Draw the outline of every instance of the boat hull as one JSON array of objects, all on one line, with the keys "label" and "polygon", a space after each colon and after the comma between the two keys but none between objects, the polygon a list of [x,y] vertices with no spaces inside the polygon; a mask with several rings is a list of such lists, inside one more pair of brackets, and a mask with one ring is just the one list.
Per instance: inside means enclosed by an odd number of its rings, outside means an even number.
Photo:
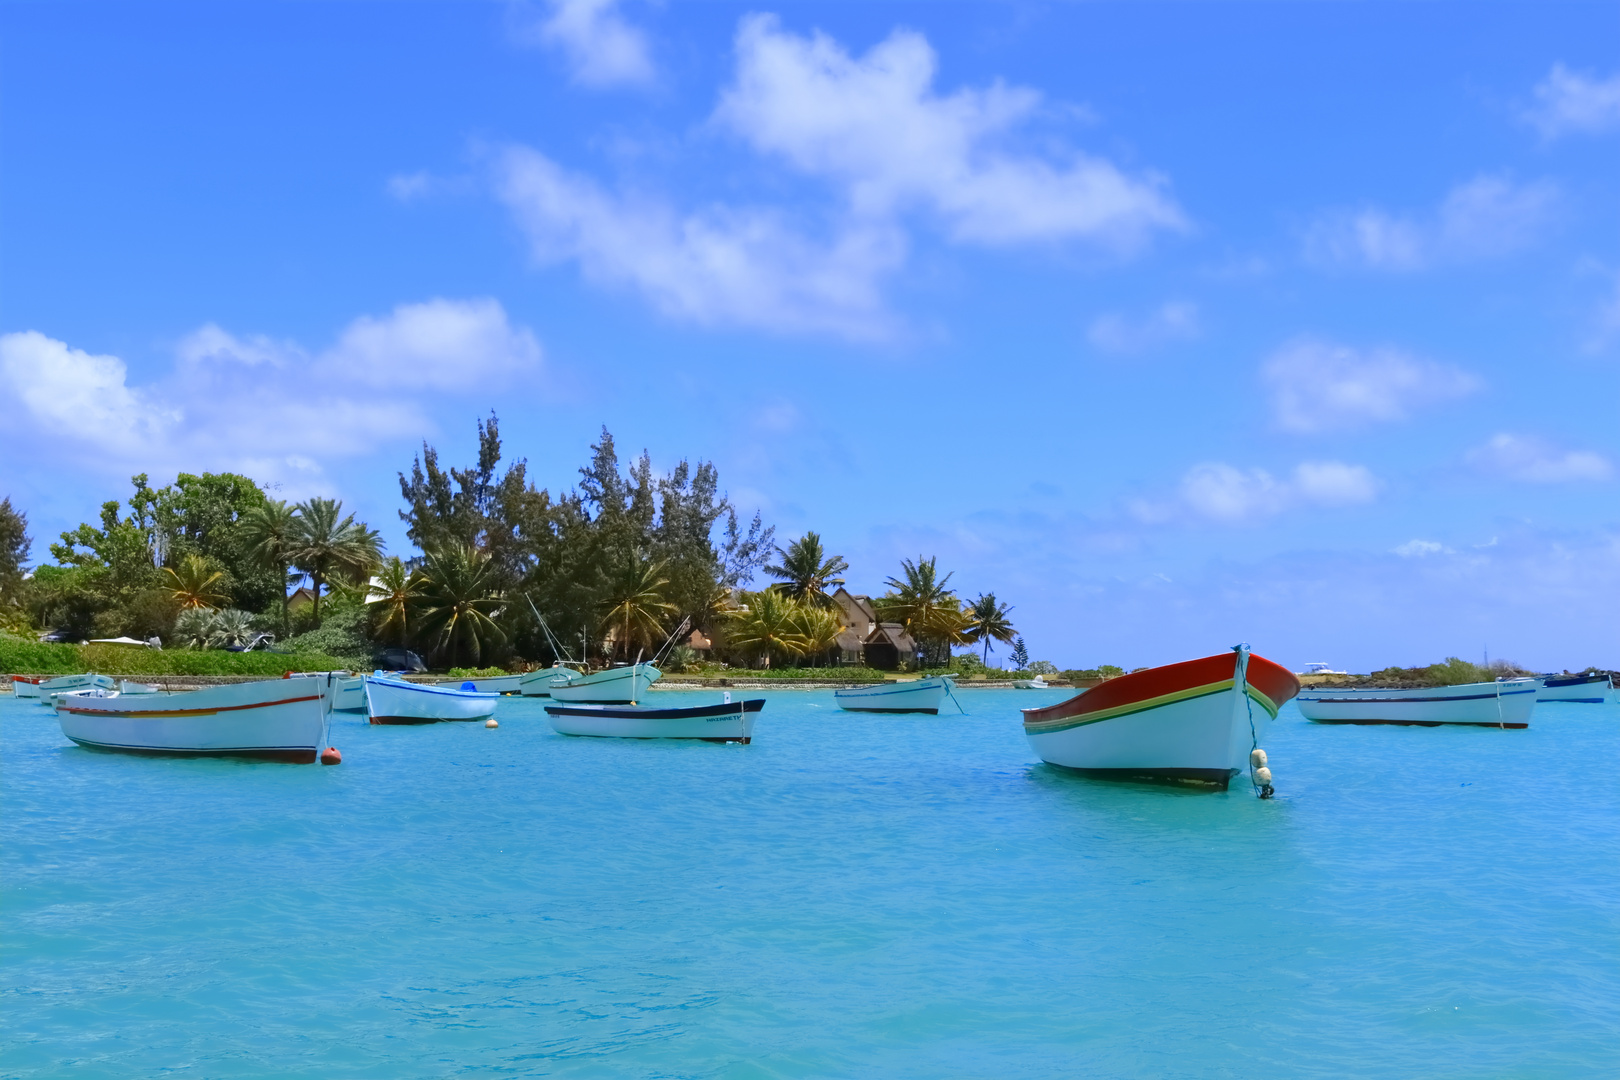
[{"label": "boat hull", "polygon": [[17,699],[39,699],[41,695],[40,684],[45,680],[28,678],[20,676],[13,676],[11,682],[13,692]]},{"label": "boat hull", "polygon": [[473,683],[473,689],[479,692],[503,695],[511,695],[519,693],[521,675],[514,674],[493,677],[461,679],[450,678],[436,681],[433,685],[460,689],[468,682]]},{"label": "boat hull", "polygon": [[1604,675],[1581,677],[1546,677],[1541,680],[1542,684],[1536,695],[1537,702],[1554,701],[1568,703],[1602,704],[1612,700],[1612,684],[1609,676]]},{"label": "boat hull", "polygon": [[556,679],[571,681],[581,678],[580,673],[576,670],[558,665],[524,674],[519,677],[519,693],[524,696],[539,697],[552,697],[551,683]]},{"label": "boat hull", "polygon": [[108,676],[87,673],[50,679],[39,683],[37,696],[41,703],[52,707],[61,696],[90,690],[115,690],[117,685],[116,680]]},{"label": "boat hull", "polygon": [[887,683],[874,686],[854,687],[836,690],[834,695],[839,708],[846,711],[888,713],[917,713],[937,715],[949,689],[949,680],[939,677],[900,683]]},{"label": "boat hull", "polygon": [[366,711],[365,680],[363,676],[341,677],[335,682],[333,690],[333,710],[338,711]]},{"label": "boat hull", "polygon": [[644,739],[677,739],[750,743],[755,716],[765,704],[762,698],[731,703],[685,708],[667,708],[601,705],[549,705],[545,707],[554,730],[563,735]]},{"label": "boat hull", "polygon": [[1382,689],[1307,690],[1299,695],[1298,706],[1305,719],[1327,724],[1422,726],[1458,725],[1526,729],[1536,702],[1539,683],[1534,678],[1462,685],[1398,690]]},{"label": "boat hull", "polygon": [[661,671],[649,664],[644,663],[620,668],[611,668],[561,683],[554,681],[550,688],[550,696],[554,701],[571,704],[635,704],[643,698],[651,684],[661,678]]},{"label": "boat hull", "polygon": [[194,690],[123,695],[115,691],[84,691],[62,700],[56,711],[63,734],[78,744],[92,749],[163,756],[230,756],[313,763],[326,739],[328,690],[313,680],[269,680]]},{"label": "boat hull", "polygon": [[396,680],[364,677],[364,687],[370,723],[376,725],[416,725],[429,723],[484,720],[494,715],[500,694],[465,691],[429,684],[414,684]]},{"label": "boat hull", "polygon": [[1281,666],[1250,653],[1240,680],[1237,651],[1116,677],[1051,707],[1024,710],[1025,733],[1033,750],[1047,763],[1086,774],[1106,777],[1198,782],[1226,789],[1232,777],[1247,767],[1250,752],[1264,736],[1278,709],[1298,692],[1298,678]]}]

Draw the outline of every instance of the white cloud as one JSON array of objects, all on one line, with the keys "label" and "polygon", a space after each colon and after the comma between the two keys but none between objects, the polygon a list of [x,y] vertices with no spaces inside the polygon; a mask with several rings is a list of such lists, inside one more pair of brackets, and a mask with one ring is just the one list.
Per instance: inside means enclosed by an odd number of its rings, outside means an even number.
[{"label": "white cloud", "polygon": [[1181,302],[1167,302],[1141,319],[1133,319],[1117,313],[1106,313],[1093,320],[1088,330],[1088,338],[1094,347],[1106,352],[1131,353],[1147,351],[1172,342],[1196,338],[1200,332],[1199,312],[1196,304]]},{"label": "white cloud", "polygon": [[1392,553],[1405,558],[1420,558],[1437,554],[1454,554],[1453,549],[1447,547],[1439,542],[1415,538],[1394,548]]},{"label": "white cloud", "polygon": [[389,316],[357,318],[329,348],[316,353],[262,336],[238,336],[210,323],[178,342],[172,374],[145,385],[131,385],[126,365],[118,357],[89,355],[35,331],[0,335],[0,394],[22,406],[4,412],[3,430],[46,453],[115,474],[184,469],[239,469],[267,481],[282,479],[304,485],[321,471],[318,462],[370,452],[381,441],[418,438],[431,429],[420,395],[488,391],[514,374],[534,371],[542,359],[539,345],[528,330],[512,326],[495,300],[436,301],[398,306]]},{"label": "white cloud", "polygon": [[1481,175],[1452,189],[1432,214],[1406,217],[1376,207],[1328,212],[1309,227],[1305,237],[1306,255],[1314,261],[1398,272],[1419,270],[1436,264],[1467,262],[1501,257],[1533,245],[1549,224],[1560,193],[1550,181],[1519,184],[1503,176]]},{"label": "white cloud", "polygon": [[1340,507],[1374,502],[1381,485],[1367,467],[1334,461],[1309,461],[1298,464],[1286,478],[1277,478],[1264,469],[1242,469],[1219,461],[1195,464],[1183,477],[1173,498],[1136,500],[1128,506],[1130,513],[1143,523],[1158,524],[1190,520],[1234,524],[1254,522],[1298,506]]},{"label": "white cloud", "polygon": [[1011,150],[1004,141],[1042,105],[1038,92],[999,83],[942,96],[932,89],[938,60],[927,40],[917,32],[897,30],[858,59],[825,34],[802,37],[781,31],[775,17],[755,14],[742,20],[737,39],[738,66],[734,84],[724,92],[715,117],[761,151],[778,155],[800,170],[843,184],[851,207],[859,214],[880,218],[914,206],[934,212],[957,241],[997,244],[1078,238],[1128,250],[1158,230],[1184,228],[1184,218],[1156,176],[1129,176],[1110,162],[1071,151],[1056,162]]},{"label": "white cloud", "polygon": [[1608,458],[1591,451],[1563,450],[1541,439],[1501,432],[1484,444],[1470,451],[1467,456],[1468,462],[1486,474],[1529,483],[1600,482],[1610,479],[1615,471]]},{"label": "white cloud", "polygon": [[1480,386],[1478,379],[1457,367],[1423,359],[1393,348],[1359,349],[1313,339],[1299,339],[1280,348],[1262,367],[1262,378],[1270,386],[1277,423],[1286,430],[1304,433],[1351,428],[1406,419],[1415,408],[1473,393]]},{"label": "white cloud", "polygon": [[612,194],[589,178],[569,173],[541,154],[524,148],[511,148],[497,162],[498,195],[515,214],[540,261],[577,260],[589,279],[637,290],[664,314],[704,324],[734,324],[780,331],[823,331],[858,337],[881,336],[891,328],[880,285],[904,260],[905,244],[898,230],[879,224],[846,225],[825,241],[806,236],[776,211],[719,206],[684,215],[652,199]]},{"label": "white cloud", "polygon": [[1534,88],[1535,105],[1526,112],[1526,118],[1549,139],[1569,134],[1596,134],[1620,128],[1620,72],[1605,80],[1568,69],[1561,63],[1555,63],[1547,77]]},{"label": "white cloud", "polygon": [[549,14],[524,30],[521,35],[524,39],[561,50],[568,61],[574,80],[583,85],[600,88],[618,85],[646,85],[655,79],[655,71],[648,42],[642,31],[625,20],[618,11],[618,0],[548,0]]}]

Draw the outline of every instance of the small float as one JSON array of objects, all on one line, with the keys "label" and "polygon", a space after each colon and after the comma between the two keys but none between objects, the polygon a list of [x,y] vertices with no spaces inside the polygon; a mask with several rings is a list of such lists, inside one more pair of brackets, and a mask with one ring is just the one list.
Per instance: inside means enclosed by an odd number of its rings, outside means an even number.
[{"label": "small float", "polygon": [[494,715],[500,694],[428,684],[414,683],[386,675],[374,674],[363,679],[369,721],[375,725],[416,725],[447,721],[479,721]]},{"label": "small float", "polygon": [[60,699],[56,711],[62,733],[79,745],[95,749],[143,754],[251,757],[313,764],[324,742],[330,696],[329,681],[279,679],[187,690],[127,694],[103,688],[79,690]]},{"label": "small float", "polygon": [[694,739],[713,742],[750,743],[755,715],[763,709],[764,699],[750,699],[703,706],[676,707],[576,704],[552,704],[544,706],[554,730],[563,735],[649,739]]},{"label": "small float", "polygon": [[1535,696],[1538,702],[1590,703],[1601,704],[1611,701],[1612,676],[1607,672],[1572,675],[1547,675],[1540,678],[1540,688]]},{"label": "small float", "polygon": [[893,713],[919,713],[936,715],[947,696],[952,696],[952,675],[930,677],[907,681],[836,689],[834,695],[839,708],[847,711]]},{"label": "small float", "polygon": [[1024,730],[1032,748],[1045,762],[1093,775],[1125,779],[1137,778],[1200,782],[1227,789],[1230,779],[1259,758],[1251,757],[1281,706],[1300,690],[1294,673],[1240,645],[1229,652],[1117,676],[1050,707],[1023,710]]},{"label": "small float", "polygon": [[1312,687],[1298,694],[1298,706],[1305,719],[1324,724],[1427,726],[1458,725],[1527,729],[1540,687],[1539,679],[1529,677],[1437,687],[1326,689]]}]

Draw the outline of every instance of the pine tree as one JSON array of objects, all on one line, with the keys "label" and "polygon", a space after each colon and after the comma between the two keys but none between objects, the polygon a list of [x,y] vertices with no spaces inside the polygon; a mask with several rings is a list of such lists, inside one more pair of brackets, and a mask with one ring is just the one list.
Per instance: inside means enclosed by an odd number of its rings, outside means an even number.
[{"label": "pine tree", "polygon": [[1024,639],[1020,636],[1016,640],[1013,646],[1011,657],[1016,669],[1022,671],[1028,666],[1029,656]]}]

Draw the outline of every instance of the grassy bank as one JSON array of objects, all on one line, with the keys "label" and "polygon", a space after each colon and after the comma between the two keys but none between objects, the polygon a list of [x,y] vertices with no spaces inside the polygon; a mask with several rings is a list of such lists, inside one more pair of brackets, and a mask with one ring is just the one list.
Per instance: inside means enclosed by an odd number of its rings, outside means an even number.
[{"label": "grassy bank", "polygon": [[235,653],[218,650],[155,650],[120,646],[45,644],[0,635],[0,673],[69,674],[91,671],[117,676],[196,675],[248,675],[279,676],[285,672],[331,670],[346,667],[339,659],[315,652],[284,655],[260,652]]}]

